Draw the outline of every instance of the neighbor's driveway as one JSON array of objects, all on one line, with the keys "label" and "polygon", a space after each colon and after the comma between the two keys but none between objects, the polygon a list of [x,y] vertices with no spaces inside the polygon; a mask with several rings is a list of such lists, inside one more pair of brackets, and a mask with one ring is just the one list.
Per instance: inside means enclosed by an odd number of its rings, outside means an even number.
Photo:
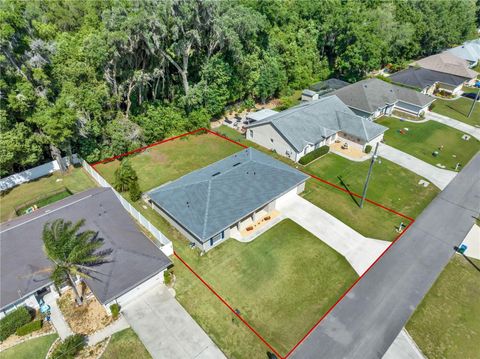
[{"label": "neighbor's driveway", "polygon": [[122,312],[129,323],[154,359],[227,359],[202,329],[168,291],[163,284],[144,293],[124,306]]},{"label": "neighbor's driveway", "polygon": [[339,220],[300,196],[296,195],[292,195],[277,201],[277,207],[280,212],[310,232],[345,257],[357,273],[361,275],[380,255],[392,242],[366,238]]},{"label": "neighbor's driveway", "polygon": [[456,129],[472,136],[479,140],[480,140],[480,128],[475,127],[460,121],[451,118],[434,112],[427,111],[425,115],[426,119],[435,121]]},{"label": "neighbor's driveway", "polygon": [[395,148],[382,143],[380,143],[378,152],[379,156],[383,157],[423,177],[434,184],[439,188],[443,190],[457,174],[456,172],[439,168],[432,165],[404,152]]}]

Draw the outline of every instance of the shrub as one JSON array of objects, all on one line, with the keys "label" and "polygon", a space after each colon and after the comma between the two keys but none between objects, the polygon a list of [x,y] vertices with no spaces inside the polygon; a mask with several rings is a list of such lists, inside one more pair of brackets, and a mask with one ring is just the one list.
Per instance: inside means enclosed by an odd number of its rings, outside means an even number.
[{"label": "shrub", "polygon": [[128,160],[123,160],[118,168],[115,172],[115,176],[114,187],[117,191],[122,192],[127,191],[131,188],[132,184],[138,181],[138,176],[133,168],[130,164]]},{"label": "shrub", "polygon": [[28,309],[28,308],[23,306],[8,314],[0,320],[0,341],[3,341],[11,335],[15,333],[17,329],[23,326],[28,323],[32,320],[32,315]]},{"label": "shrub", "polygon": [[119,315],[121,307],[119,304],[115,303],[111,305],[110,304],[110,309],[113,319],[117,319]]},{"label": "shrub", "polygon": [[367,145],[365,148],[365,153],[367,153],[367,154],[371,152],[372,148],[372,147],[371,145]]},{"label": "shrub", "polygon": [[327,146],[323,146],[319,148],[318,148],[302,157],[299,161],[300,164],[305,165],[311,162],[319,157],[324,155],[328,153],[329,151],[329,147]]},{"label": "shrub", "polygon": [[172,281],[172,274],[168,271],[164,271],[164,283],[165,285],[169,285]]},{"label": "shrub", "polygon": [[130,197],[132,201],[137,201],[139,200],[141,196],[141,192],[139,186],[138,181],[133,181],[135,182],[131,183],[129,190]]},{"label": "shrub", "polygon": [[55,348],[52,353],[50,357],[52,359],[73,359],[78,352],[84,348],[86,344],[84,336],[80,334],[75,334],[68,337]]},{"label": "shrub", "polygon": [[35,320],[20,327],[16,330],[16,334],[19,336],[23,336],[29,334],[33,332],[41,329],[43,324],[42,320]]}]

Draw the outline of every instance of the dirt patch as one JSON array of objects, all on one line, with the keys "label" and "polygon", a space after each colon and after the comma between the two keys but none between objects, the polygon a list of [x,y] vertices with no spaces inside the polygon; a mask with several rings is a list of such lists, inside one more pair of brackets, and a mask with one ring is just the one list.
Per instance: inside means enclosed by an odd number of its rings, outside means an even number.
[{"label": "dirt patch", "polygon": [[79,306],[78,307],[74,299],[73,291],[70,289],[61,296],[57,301],[60,308],[67,322],[74,333],[89,335],[105,327],[112,322],[112,318],[107,313],[105,309],[96,299],[91,293],[87,286],[78,289],[85,299],[83,305]]},{"label": "dirt patch", "polygon": [[[15,334],[11,335],[7,339],[0,343],[0,352],[14,346],[24,341],[37,337],[48,334],[54,333],[55,331],[50,322],[45,321],[44,319],[42,327],[40,330],[33,332],[24,336],[19,336]],[[41,319],[39,316],[33,320]]]},{"label": "dirt patch", "polygon": [[153,161],[160,164],[168,163],[169,158],[168,155],[163,152],[160,151],[155,149],[150,149],[149,152],[148,152]]},{"label": "dirt patch", "polygon": [[97,359],[103,352],[108,344],[108,339],[107,339],[93,346],[87,346],[78,353],[75,357],[75,359]]}]

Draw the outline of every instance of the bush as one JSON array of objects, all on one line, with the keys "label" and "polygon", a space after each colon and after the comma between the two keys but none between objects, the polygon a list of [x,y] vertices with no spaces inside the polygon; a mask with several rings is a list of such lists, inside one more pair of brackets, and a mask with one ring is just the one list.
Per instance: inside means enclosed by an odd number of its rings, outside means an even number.
[{"label": "bush", "polygon": [[136,182],[131,183],[129,190],[130,197],[132,201],[137,201],[139,200],[141,196],[141,192],[139,186],[138,181],[134,181]]},{"label": "bush", "polygon": [[0,341],[3,341],[16,332],[17,329],[23,326],[28,323],[32,320],[32,315],[27,307],[23,306],[8,314],[0,320]]},{"label": "bush", "polygon": [[117,319],[119,315],[121,307],[119,304],[115,303],[111,305],[110,304],[110,309],[113,319]]},{"label": "bush", "polygon": [[372,148],[372,147],[371,145],[367,145],[365,148],[365,153],[367,153],[367,154],[371,152]]},{"label": "bush", "polygon": [[20,327],[16,330],[16,334],[19,336],[23,336],[29,334],[33,332],[41,329],[43,324],[42,320],[35,320]]},{"label": "bush", "polygon": [[78,352],[84,348],[86,344],[84,336],[80,334],[75,334],[68,337],[55,348],[52,353],[50,357],[52,359],[73,359]]},{"label": "bush", "polygon": [[164,271],[164,283],[165,285],[169,285],[172,281],[172,274],[168,271]]},{"label": "bush", "polygon": [[132,186],[132,184],[138,181],[138,177],[135,171],[131,165],[128,160],[123,160],[120,165],[115,172],[115,176],[114,187],[117,191],[122,192],[129,191]]},{"label": "bush", "polygon": [[329,147],[327,146],[323,146],[307,154],[301,158],[300,157],[299,163],[303,165],[305,165],[311,162],[319,157],[324,155],[328,153],[329,151]]}]

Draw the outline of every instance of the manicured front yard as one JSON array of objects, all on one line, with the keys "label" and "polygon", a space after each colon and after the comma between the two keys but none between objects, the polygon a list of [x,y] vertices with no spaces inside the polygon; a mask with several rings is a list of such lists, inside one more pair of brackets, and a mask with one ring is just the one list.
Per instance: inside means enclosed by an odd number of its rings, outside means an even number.
[{"label": "manicured front yard", "polygon": [[[43,205],[52,203],[52,200],[57,200],[62,199],[56,194],[53,199],[49,196],[52,192],[66,188],[72,193],[77,193],[95,187],[94,181],[86,174],[82,168],[74,168],[69,170],[66,174],[62,174],[58,171],[48,176],[26,183],[22,184],[11,189],[2,194],[0,198],[0,223],[16,217],[15,208],[21,206],[27,202],[33,201],[37,199],[44,202]],[[50,197],[50,201],[45,201],[46,197]]]},{"label": "manicured front yard", "polygon": [[471,117],[467,117],[473,102],[473,100],[463,97],[456,100],[450,101],[449,100],[437,99],[434,103],[432,111],[451,118],[459,121],[464,122],[473,126],[480,126],[480,105],[479,101],[475,106],[474,110],[470,116]]},{"label": "manicured front yard", "polygon": [[1,359],[44,359],[50,347],[57,338],[57,334],[52,334],[29,340],[23,343],[17,345],[1,353],[0,354]]},{"label": "manicured front yard", "polygon": [[[465,166],[468,162],[480,149],[480,142],[472,137],[467,141],[462,139],[463,133],[457,130],[442,124],[433,121],[429,121],[424,123],[414,123],[401,121],[395,118],[383,117],[376,121],[376,122],[389,128],[386,132],[384,137],[386,144],[390,145],[433,165],[442,164],[449,170],[454,170],[457,163]],[[437,157],[432,156],[434,151],[440,151]],[[408,127],[408,131],[404,129]]]},{"label": "manicured front yard", "polygon": [[128,328],[112,335],[111,339],[104,353],[101,357],[101,359],[135,358],[136,359],[151,359],[150,355],[140,340],[135,332],[130,328]]},{"label": "manicured front yard", "polygon": [[416,310],[407,325],[407,329],[427,358],[479,358],[480,328],[480,260],[470,259],[472,263],[460,255],[456,255],[447,266]]},{"label": "manicured front yard", "polygon": [[[243,243],[230,239],[203,256],[183,254],[189,257],[188,263],[227,300],[276,349],[283,355],[289,351],[353,282],[358,277],[345,258],[329,247],[320,240],[292,221],[287,218],[251,242]],[[203,325],[214,331],[214,341],[224,344],[220,346],[233,350],[231,339],[236,341],[240,338],[231,338],[225,333],[221,333],[219,323],[225,317],[213,318],[208,300],[213,294],[203,290],[201,283],[177,274],[182,265],[178,264],[175,268],[177,279],[176,288],[177,298],[186,309]],[[235,318],[230,325],[243,325]],[[258,354],[248,357],[260,357]]]}]

